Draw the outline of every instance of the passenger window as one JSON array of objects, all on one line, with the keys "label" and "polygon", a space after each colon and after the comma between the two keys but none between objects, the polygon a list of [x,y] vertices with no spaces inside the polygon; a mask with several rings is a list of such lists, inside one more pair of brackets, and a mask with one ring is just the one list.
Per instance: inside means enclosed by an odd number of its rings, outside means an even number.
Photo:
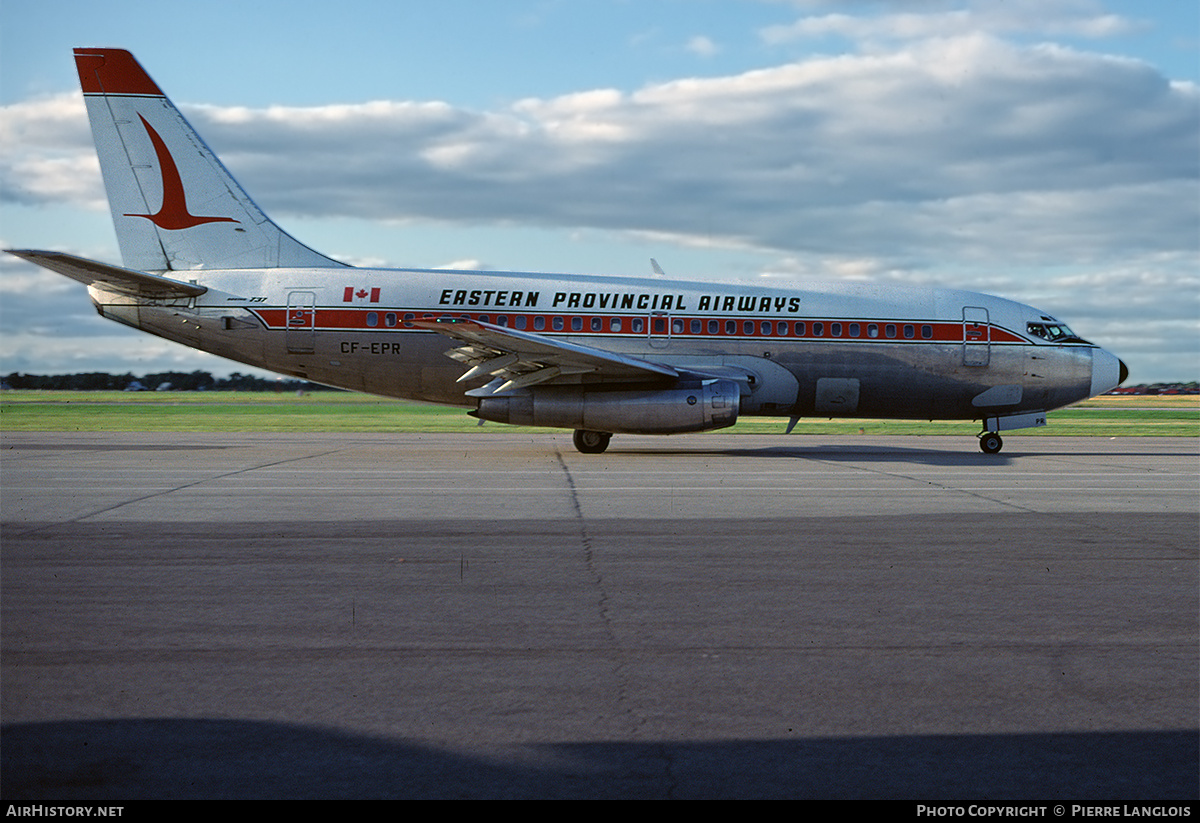
[{"label": "passenger window", "polygon": [[796,322],[794,329],[795,336],[802,337],[806,335],[807,331],[807,326],[805,322]]},{"label": "passenger window", "polygon": [[397,315],[394,313],[385,313],[385,325],[388,327],[393,327],[397,325]]},{"label": "passenger window", "polygon": [[904,337],[907,339],[911,339],[915,337],[915,327],[911,324],[904,324]]},{"label": "passenger window", "polygon": [[779,321],[776,326],[776,331],[779,336],[787,336],[788,332],[788,325],[787,321]]},{"label": "passenger window", "polygon": [[718,320],[713,319],[708,321],[707,327],[707,333],[711,335],[718,334],[720,329],[720,324]]},{"label": "passenger window", "polygon": [[694,335],[702,333],[702,321],[699,319],[692,319],[690,322],[690,333]]},{"label": "passenger window", "polygon": [[622,328],[622,322],[621,318],[617,317],[613,317],[610,321],[610,331],[615,332],[620,332]]},{"label": "passenger window", "polygon": [[895,324],[886,324],[885,327],[885,334],[887,338],[895,338],[896,334],[897,328]]},{"label": "passenger window", "polygon": [[556,316],[552,318],[552,329],[556,331],[560,331],[564,329],[564,318],[561,316]]},{"label": "passenger window", "polygon": [[926,324],[921,326],[922,332],[922,337],[925,339],[933,339],[933,329],[931,325]]},{"label": "passenger window", "polygon": [[872,323],[867,325],[867,334],[869,338],[877,338],[879,335],[879,328],[877,324]]},{"label": "passenger window", "polygon": [[591,331],[598,332],[603,331],[603,318],[596,316],[591,318],[590,324]]},{"label": "passenger window", "polygon": [[813,335],[818,337],[823,336],[824,328],[824,324],[820,322],[814,322],[812,325],[812,331]]},{"label": "passenger window", "polygon": [[831,336],[836,337],[840,337],[842,333],[842,323],[830,323],[830,332]]},{"label": "passenger window", "polygon": [[520,315],[515,318],[514,326],[519,330],[525,330],[527,327],[527,319],[525,315]]},{"label": "passenger window", "polygon": [[534,329],[538,331],[544,330],[545,326],[545,316],[535,316],[534,321]]},{"label": "passenger window", "polygon": [[496,322],[497,326],[506,327],[509,325],[509,317],[505,315],[497,316]]},{"label": "passenger window", "polygon": [[369,327],[376,327],[378,324],[378,312],[368,312],[366,318],[366,325]]},{"label": "passenger window", "polygon": [[746,335],[753,335],[754,331],[754,321],[743,321],[743,333]]},{"label": "passenger window", "polygon": [[411,322],[415,317],[414,313],[405,313],[403,317],[405,326],[411,328]]},{"label": "passenger window", "polygon": [[581,331],[583,328],[583,318],[576,316],[571,318],[571,329],[574,331]]},{"label": "passenger window", "polygon": [[853,338],[858,338],[861,333],[861,329],[860,324],[856,323],[851,323],[848,327],[848,335]]},{"label": "passenger window", "polygon": [[644,319],[640,318],[631,318],[631,333],[639,334],[645,331]]},{"label": "passenger window", "polygon": [[725,333],[729,335],[736,335],[737,331],[737,325],[736,321],[732,320],[728,320],[725,324]]},{"label": "passenger window", "polygon": [[772,335],[772,323],[769,321],[762,321],[760,324],[760,334],[765,335]]}]

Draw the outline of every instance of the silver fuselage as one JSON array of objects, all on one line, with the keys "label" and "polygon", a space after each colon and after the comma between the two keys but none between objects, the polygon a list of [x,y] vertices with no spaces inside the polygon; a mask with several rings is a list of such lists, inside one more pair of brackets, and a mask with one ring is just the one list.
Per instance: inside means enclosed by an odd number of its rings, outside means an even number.
[{"label": "silver fuselage", "polygon": [[[938,419],[974,419],[1056,409],[1116,386],[1119,361],[1105,350],[1077,338],[1054,342],[1029,334],[1028,324],[1053,320],[1041,310],[1005,299],[959,290],[825,283],[767,288],[641,278],[464,271],[312,268],[171,272],[171,276],[207,287],[200,297],[152,302],[92,286],[89,292],[103,316],[174,341],[246,364],[332,386],[391,397],[467,406],[477,404],[465,391],[486,381],[458,382],[463,366],[446,356],[451,342],[437,332],[408,325],[414,318],[465,317],[709,374],[726,370],[742,383],[741,414],[748,415]],[[586,389],[589,379],[585,373],[572,379]]]}]

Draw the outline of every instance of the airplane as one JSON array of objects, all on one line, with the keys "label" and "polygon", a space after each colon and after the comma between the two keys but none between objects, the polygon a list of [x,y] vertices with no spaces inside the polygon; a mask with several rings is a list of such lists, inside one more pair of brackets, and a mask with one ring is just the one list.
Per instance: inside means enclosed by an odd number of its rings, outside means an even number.
[{"label": "airplane", "polygon": [[114,48],[77,48],[74,54],[123,262],[122,267],[54,251],[7,250],[16,256],[86,284],[89,296],[102,317],[228,359],[342,389],[468,408],[481,421],[574,430],[574,446],[588,455],[605,451],[613,434],[672,434],[725,428],[750,415],[788,418],[786,434],[804,417],[979,420],[979,448],[992,455],[1002,450],[1001,431],[1046,425],[1046,412],[1109,391],[1127,379],[1127,365],[1044,311],[1014,301],[963,290],[833,283],[765,287],[667,279],[655,260],[653,277],[349,267],[310,248],[280,229],[250,198],[130,52]]}]

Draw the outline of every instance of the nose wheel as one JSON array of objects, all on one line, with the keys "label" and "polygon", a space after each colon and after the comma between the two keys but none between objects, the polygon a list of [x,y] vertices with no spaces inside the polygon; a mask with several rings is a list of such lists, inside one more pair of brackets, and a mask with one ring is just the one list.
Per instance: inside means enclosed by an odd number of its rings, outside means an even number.
[{"label": "nose wheel", "polygon": [[979,442],[981,450],[987,454],[995,454],[1000,452],[1003,446],[1003,441],[999,434],[994,432],[984,432],[979,437]]}]

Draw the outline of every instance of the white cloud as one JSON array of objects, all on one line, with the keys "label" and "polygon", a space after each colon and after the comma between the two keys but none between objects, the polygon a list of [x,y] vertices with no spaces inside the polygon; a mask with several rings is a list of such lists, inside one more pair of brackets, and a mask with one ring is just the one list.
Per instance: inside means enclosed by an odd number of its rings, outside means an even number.
[{"label": "white cloud", "polygon": [[485,271],[491,268],[481,261],[476,259],[462,259],[443,264],[435,267],[435,268],[453,271]]},{"label": "white cloud", "polygon": [[[877,257],[928,253],[937,258],[1072,262],[1155,248],[1190,248],[1200,211],[1190,191],[1198,176],[1194,137],[1200,130],[1200,94],[1194,86],[1170,83],[1141,63],[1050,47],[1020,47],[974,33],[872,55],[817,59],[726,77],[678,80],[625,93],[608,88],[543,100],[523,100],[502,111],[472,112],[437,103],[372,103],[305,108],[185,108],[189,116],[264,207],[309,216],[386,220],[506,221],[686,235],[698,232],[723,242],[796,253],[854,251]],[[103,195],[81,107],[58,98],[9,107],[2,114],[0,174],[7,200],[95,205]]]},{"label": "white cloud", "polygon": [[69,201],[92,209],[108,209],[81,93],[70,93],[41,98],[0,108],[0,198],[6,201],[32,204]]},{"label": "white cloud", "polygon": [[0,296],[10,300],[14,295],[43,297],[53,294],[73,293],[78,292],[78,286],[68,279],[44,269],[18,262],[17,258],[4,255],[0,269],[4,273],[0,280]]},{"label": "white cloud", "polygon": [[688,51],[702,58],[710,58],[716,56],[721,50],[719,45],[709,37],[701,35],[697,35],[689,39],[687,46]]},{"label": "white cloud", "polygon": [[[758,33],[766,43],[775,45],[837,35],[871,49],[900,41],[958,37],[978,33],[1006,35],[1067,36],[1097,39],[1128,33],[1140,27],[1139,22],[1106,12],[1097,0],[977,0],[968,4],[941,2],[888,2],[869,4],[878,13],[870,14],[837,12],[806,14],[792,23],[767,26]],[[853,8],[856,4],[824,2],[815,3],[797,2],[796,6],[816,12],[828,8]]]}]

